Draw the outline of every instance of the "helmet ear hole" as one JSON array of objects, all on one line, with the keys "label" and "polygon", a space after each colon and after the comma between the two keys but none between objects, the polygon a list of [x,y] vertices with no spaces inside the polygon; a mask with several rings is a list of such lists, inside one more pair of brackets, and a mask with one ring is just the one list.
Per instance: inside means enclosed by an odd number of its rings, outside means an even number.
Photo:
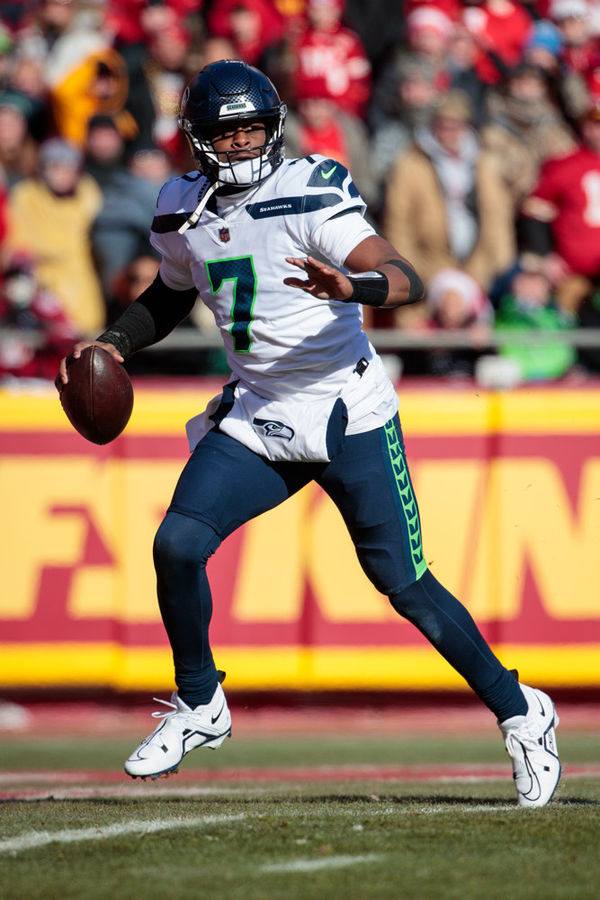
[{"label": "helmet ear hole", "polygon": [[[280,165],[284,157],[283,135],[286,111],[275,87],[268,77],[257,69],[239,60],[221,60],[203,68],[186,88],[182,100],[179,121],[199,170],[212,181],[225,184],[250,185],[260,182]],[[260,120],[265,123],[266,139],[260,157],[260,165],[244,165],[250,160],[222,162],[213,149],[211,137],[215,126],[226,126],[228,122]]]}]

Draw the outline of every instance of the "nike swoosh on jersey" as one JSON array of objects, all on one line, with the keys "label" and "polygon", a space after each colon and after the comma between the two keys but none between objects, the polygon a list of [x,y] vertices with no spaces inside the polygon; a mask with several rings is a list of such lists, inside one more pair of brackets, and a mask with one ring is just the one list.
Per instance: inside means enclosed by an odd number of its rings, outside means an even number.
[{"label": "nike swoosh on jersey", "polygon": [[321,170],[321,175],[325,180],[329,180],[337,168],[338,167],[334,165],[333,167],[326,172],[322,169]]}]

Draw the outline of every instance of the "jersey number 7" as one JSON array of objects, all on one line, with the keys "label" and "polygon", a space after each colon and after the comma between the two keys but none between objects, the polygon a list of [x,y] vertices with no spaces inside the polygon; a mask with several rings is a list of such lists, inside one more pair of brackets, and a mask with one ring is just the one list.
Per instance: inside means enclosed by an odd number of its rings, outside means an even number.
[{"label": "jersey number 7", "polygon": [[223,260],[207,261],[206,266],[212,294],[217,294],[226,282],[233,281],[233,300],[230,312],[232,323],[229,329],[233,339],[233,348],[235,352],[250,352],[252,341],[250,335],[250,327],[256,294],[256,276],[252,256],[245,256]]}]

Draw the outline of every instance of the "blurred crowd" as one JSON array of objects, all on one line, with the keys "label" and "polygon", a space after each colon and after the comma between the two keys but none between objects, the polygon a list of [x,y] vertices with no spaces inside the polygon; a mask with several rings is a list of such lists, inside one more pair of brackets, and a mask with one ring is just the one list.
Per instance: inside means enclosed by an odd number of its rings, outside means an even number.
[{"label": "blurred crowd", "polygon": [[[94,335],[113,320],[154,278],[159,263],[148,239],[158,189],[169,178],[193,168],[177,122],[178,104],[185,85],[203,65],[220,58],[242,59],[268,73],[288,106],[287,156],[322,153],[346,164],[369,207],[369,219],[416,268],[427,285],[423,302],[395,311],[367,310],[369,327],[428,337],[433,345],[393,353],[400,373],[471,378],[484,358],[500,357],[519,382],[581,377],[600,372],[600,346],[576,346],[559,331],[600,327],[600,0],[282,0],[3,0],[0,17],[0,378],[54,378],[57,361],[79,336]],[[206,349],[199,353],[147,353],[131,360],[133,372],[223,374],[223,354]],[[183,327],[211,336],[214,327],[200,307]],[[465,335],[459,347],[434,339],[445,331]],[[500,329],[511,337],[499,346],[491,338]]]}]

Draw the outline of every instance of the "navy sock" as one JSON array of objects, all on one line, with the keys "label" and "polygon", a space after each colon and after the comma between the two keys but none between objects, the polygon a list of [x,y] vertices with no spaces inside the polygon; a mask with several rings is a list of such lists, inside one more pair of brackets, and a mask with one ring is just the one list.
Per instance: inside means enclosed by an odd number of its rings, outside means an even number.
[{"label": "navy sock", "polygon": [[216,678],[213,675],[212,671],[208,670],[201,675],[194,675],[186,677],[185,675],[176,675],[176,681],[178,688],[178,695],[191,709],[195,709],[199,705],[205,705],[210,702],[214,694],[217,684]]},{"label": "navy sock", "polygon": [[398,593],[390,595],[390,601],[395,610],[414,624],[440,653],[462,676],[499,721],[527,712],[527,703],[516,679],[499,661],[481,634],[474,621],[464,606],[434,578],[428,569],[419,580]]},{"label": "navy sock", "polygon": [[517,715],[525,715],[529,707],[515,677],[508,669],[504,669],[497,681],[488,688],[482,690],[479,695],[483,701],[494,713],[500,722]]}]

